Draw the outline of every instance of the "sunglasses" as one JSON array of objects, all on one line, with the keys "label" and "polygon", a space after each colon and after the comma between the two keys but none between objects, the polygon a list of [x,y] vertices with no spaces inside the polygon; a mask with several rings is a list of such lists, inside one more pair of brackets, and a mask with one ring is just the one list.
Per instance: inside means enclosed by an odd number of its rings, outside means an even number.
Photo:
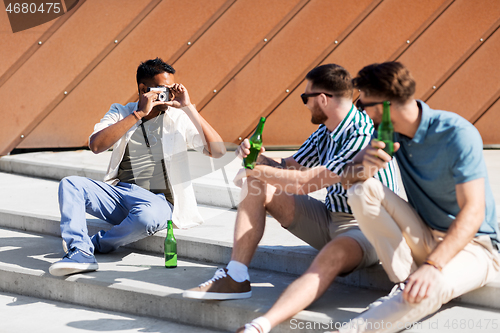
[{"label": "sunglasses", "polygon": [[366,110],[364,109],[367,107],[369,107],[381,104],[385,103],[383,101],[381,102],[377,102],[367,103],[365,104],[361,102],[362,101],[358,99],[355,104],[356,108],[360,111]]},{"label": "sunglasses", "polygon": [[307,104],[308,102],[308,98],[310,97],[314,97],[323,94],[329,97],[333,97],[333,95],[322,92],[317,92],[315,93],[310,93],[308,94],[304,93],[300,95],[301,98],[304,104]]}]

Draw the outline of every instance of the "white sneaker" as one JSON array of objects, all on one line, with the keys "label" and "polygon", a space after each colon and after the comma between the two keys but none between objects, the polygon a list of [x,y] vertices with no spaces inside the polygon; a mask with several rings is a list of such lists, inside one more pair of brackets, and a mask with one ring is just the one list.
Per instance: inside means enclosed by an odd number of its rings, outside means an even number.
[{"label": "white sneaker", "polygon": [[400,282],[395,285],[387,296],[384,296],[379,298],[375,301],[368,305],[368,310],[374,308],[378,306],[384,302],[392,298],[398,294],[400,292],[404,290],[405,284],[404,282]]},{"label": "white sneaker", "polygon": [[49,267],[49,271],[51,275],[56,276],[63,276],[72,274],[79,273],[94,271],[98,269],[98,264],[93,255],[84,252],[76,248],[72,248],[61,260],[53,264]]}]

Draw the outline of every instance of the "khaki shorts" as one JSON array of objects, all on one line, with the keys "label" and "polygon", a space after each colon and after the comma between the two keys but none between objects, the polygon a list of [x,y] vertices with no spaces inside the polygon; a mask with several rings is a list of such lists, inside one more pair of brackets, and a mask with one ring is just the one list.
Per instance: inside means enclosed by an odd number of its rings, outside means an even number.
[{"label": "khaki shorts", "polygon": [[324,203],[307,195],[295,195],[295,207],[294,218],[287,230],[313,247],[319,250],[334,238],[345,237],[349,237],[355,240],[360,246],[363,252],[363,257],[360,264],[355,269],[355,270],[373,265],[378,263],[378,258],[374,248],[360,230],[358,224],[353,215],[345,213],[331,212],[327,209]]}]

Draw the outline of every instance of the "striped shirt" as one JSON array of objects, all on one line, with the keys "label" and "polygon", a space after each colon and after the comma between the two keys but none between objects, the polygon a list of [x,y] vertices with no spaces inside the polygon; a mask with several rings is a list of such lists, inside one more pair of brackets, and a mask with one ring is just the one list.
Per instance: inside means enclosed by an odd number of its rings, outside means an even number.
[{"label": "striped shirt", "polygon": [[[340,124],[331,133],[323,123],[315,132],[314,131],[293,156],[296,161],[303,166],[311,168],[318,166],[324,166],[329,170],[340,176],[346,164],[352,160],[357,153],[370,143],[374,130],[373,122],[365,112],[358,111],[353,105],[350,111]],[[347,202],[347,192],[339,182],[327,188],[327,193],[325,204],[328,209],[333,212],[340,212],[353,214]],[[387,168],[379,171],[374,177],[379,180],[386,186],[397,193],[399,192],[396,176],[395,165],[394,160],[389,163]]]}]

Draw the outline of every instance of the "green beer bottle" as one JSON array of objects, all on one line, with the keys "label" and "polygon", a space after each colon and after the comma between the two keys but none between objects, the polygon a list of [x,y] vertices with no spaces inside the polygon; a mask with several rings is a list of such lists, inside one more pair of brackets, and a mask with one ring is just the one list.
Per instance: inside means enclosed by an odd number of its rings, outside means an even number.
[{"label": "green beer bottle", "polygon": [[392,157],[394,153],[394,141],[393,136],[394,130],[390,114],[390,101],[383,101],[383,113],[382,120],[378,127],[378,140],[385,142],[385,147],[383,150],[389,154]]},{"label": "green beer bottle", "polygon": [[265,122],[267,118],[261,117],[258,125],[253,135],[249,138],[250,146],[250,152],[243,161],[243,166],[248,169],[252,169],[255,167],[257,159],[261,149],[262,145],[262,135]]},{"label": "green beer bottle", "polygon": [[164,242],[165,267],[168,268],[173,268],[177,267],[177,243],[173,233],[172,220],[168,220],[167,225],[167,235]]}]

